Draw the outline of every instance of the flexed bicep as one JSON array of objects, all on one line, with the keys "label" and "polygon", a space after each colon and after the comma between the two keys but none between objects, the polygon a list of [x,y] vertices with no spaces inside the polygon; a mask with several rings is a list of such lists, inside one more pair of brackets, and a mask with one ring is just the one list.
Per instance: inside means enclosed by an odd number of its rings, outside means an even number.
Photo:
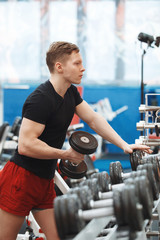
[{"label": "flexed bicep", "polygon": [[25,150],[26,152],[26,148],[29,149],[29,146],[33,144],[34,144],[34,142],[42,133],[44,131],[45,125],[41,124],[26,118],[23,118],[22,121],[19,134],[18,149],[18,151],[22,154],[23,154]]}]

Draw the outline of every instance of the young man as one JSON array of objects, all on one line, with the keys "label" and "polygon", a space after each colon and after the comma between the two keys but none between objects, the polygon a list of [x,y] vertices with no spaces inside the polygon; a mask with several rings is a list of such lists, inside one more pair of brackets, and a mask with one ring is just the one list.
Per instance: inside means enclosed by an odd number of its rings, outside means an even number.
[{"label": "young man", "polygon": [[46,56],[46,61],[51,75],[49,80],[39,86],[27,99],[24,104],[22,114],[22,122],[19,135],[18,147],[13,157],[5,166],[0,175],[0,240],[15,240],[20,228],[24,221],[24,217],[32,211],[35,218],[48,240],[59,239],[56,229],[54,217],[53,200],[55,196],[53,181],[54,174],[56,167],[57,159],[67,159],[72,162],[79,163],[84,160],[84,155],[78,153],[71,148],[67,150],[61,150],[66,134],[67,130],[75,113],[94,130],[105,139],[123,149],[125,153],[132,153],[133,149],[141,149],[151,154],[150,148],[144,145],[130,145],[123,140],[112,128],[103,117],[93,111],[90,107],[80,96],[76,88],[73,84],[80,84],[85,70],[82,63],[82,59],[78,47],[74,44],[63,42],[55,42],[50,47]]}]

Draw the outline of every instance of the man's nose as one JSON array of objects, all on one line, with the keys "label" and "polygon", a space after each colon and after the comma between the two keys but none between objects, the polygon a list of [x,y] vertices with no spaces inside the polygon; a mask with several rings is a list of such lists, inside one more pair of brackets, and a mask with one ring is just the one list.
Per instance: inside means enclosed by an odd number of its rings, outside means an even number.
[{"label": "man's nose", "polygon": [[81,71],[84,72],[85,70],[85,69],[82,65]]}]

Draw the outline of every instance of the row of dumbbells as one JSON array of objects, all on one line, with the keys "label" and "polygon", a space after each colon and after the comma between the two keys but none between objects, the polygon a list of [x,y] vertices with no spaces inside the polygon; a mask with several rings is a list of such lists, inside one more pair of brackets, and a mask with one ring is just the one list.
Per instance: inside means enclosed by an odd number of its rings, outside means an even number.
[{"label": "row of dumbbells", "polygon": [[[146,219],[151,219],[152,215],[153,201],[159,199],[159,182],[158,173],[159,169],[152,163],[145,163],[139,166],[136,172],[134,171],[130,173],[123,173],[122,168],[119,162],[110,164],[110,175],[106,172],[98,172],[87,175],[88,179],[78,180],[78,186],[71,189],[68,194],[56,198],[54,203],[55,207],[55,217],[59,234],[62,239],[69,235],[73,235],[79,232],[88,222],[90,220],[94,218],[106,216],[115,216],[117,225],[120,226],[128,225],[131,231],[139,231],[142,229],[143,221]],[[71,181],[74,186],[76,181]],[[115,183],[115,179],[120,182]]]},{"label": "row of dumbbells", "polygon": [[[107,184],[107,188],[109,181],[113,186],[113,184],[117,184],[122,183],[125,179],[130,177],[133,178],[137,176],[137,174],[139,174],[138,170],[143,170],[143,169],[147,171],[147,175],[150,183],[153,194],[153,199],[156,200],[159,198],[160,182],[160,165],[159,163],[160,159],[160,155],[158,154],[143,156],[142,151],[138,150],[134,151],[130,158],[130,161],[132,158],[132,162],[137,165],[136,168],[132,168],[132,169],[133,171],[126,173],[123,172],[122,166],[120,162],[119,161],[110,163],[110,165],[109,170],[110,174],[109,178],[105,179],[105,176],[103,182],[102,179],[100,183],[102,188]],[[92,170],[87,172],[85,177],[81,179],[68,179],[67,184],[72,188],[80,185],[78,184],[88,178],[96,176],[102,176],[102,175],[106,176],[106,172],[103,172],[99,173],[97,169]],[[139,156],[139,160],[137,164],[137,156]],[[131,166],[132,167],[132,163]]]},{"label": "row of dumbbells", "polygon": [[92,177],[92,178],[81,182],[79,187],[73,188],[66,194],[56,198],[54,204],[57,227],[61,239],[63,239],[67,236],[76,234],[85,227],[85,226],[90,220],[94,218],[105,217],[116,217],[116,222],[118,226],[128,226],[131,231],[141,231],[144,219],[151,219],[152,214],[153,202],[153,197],[152,193],[147,176],[146,170],[144,170],[134,179],[130,178],[124,182],[126,183],[120,184],[107,186],[107,190],[112,189],[109,191],[104,191],[99,183],[104,178],[104,174],[99,176],[99,178]]}]

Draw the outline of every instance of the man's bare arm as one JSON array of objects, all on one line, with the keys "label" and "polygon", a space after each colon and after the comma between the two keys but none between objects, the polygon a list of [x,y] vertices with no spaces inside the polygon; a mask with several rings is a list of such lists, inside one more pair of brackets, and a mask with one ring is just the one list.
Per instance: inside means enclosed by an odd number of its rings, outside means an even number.
[{"label": "man's bare arm", "polygon": [[138,149],[143,150],[149,153],[151,153],[150,147],[149,147],[145,145],[133,144],[129,144],[123,140],[111,126],[101,115],[94,111],[92,109],[89,105],[89,104],[84,101],[76,107],[76,112],[79,117],[84,121],[99,135],[103,138],[122,149],[126,153],[132,153],[133,149]]},{"label": "man's bare arm", "polygon": [[67,150],[63,150],[55,148],[52,147],[47,144],[39,139],[38,138],[42,133],[45,127],[45,125],[35,122],[26,118],[23,118],[21,126],[19,135],[18,150],[19,154],[24,155],[30,157],[41,159],[67,159],[76,163],[80,162],[84,159],[83,155],[78,153],[71,148]]}]

